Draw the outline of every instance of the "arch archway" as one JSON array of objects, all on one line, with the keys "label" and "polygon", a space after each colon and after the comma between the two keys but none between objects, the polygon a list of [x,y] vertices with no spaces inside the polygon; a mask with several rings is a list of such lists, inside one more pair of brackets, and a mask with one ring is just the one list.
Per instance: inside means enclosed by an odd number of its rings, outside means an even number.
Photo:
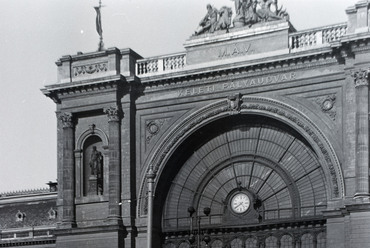
[{"label": "arch archway", "polygon": [[[245,97],[236,116],[235,109],[230,109],[228,100],[215,103],[198,111],[178,125],[167,136],[154,154],[150,161],[153,170],[157,173],[155,188],[156,196],[154,203],[154,226],[164,232],[189,231],[190,220],[187,208],[194,205],[200,217],[202,208],[212,206],[213,211],[203,226],[227,228],[231,226],[243,227],[271,223],[280,223],[287,221],[309,219],[322,219],[322,211],[326,209],[328,200],[343,196],[343,179],[338,160],[330,143],[317,126],[304,115],[295,109],[282,103],[269,99]],[[242,216],[231,212],[231,197],[237,190],[244,191],[252,203],[248,211]],[[256,200],[261,202],[260,206],[254,207]]]}]

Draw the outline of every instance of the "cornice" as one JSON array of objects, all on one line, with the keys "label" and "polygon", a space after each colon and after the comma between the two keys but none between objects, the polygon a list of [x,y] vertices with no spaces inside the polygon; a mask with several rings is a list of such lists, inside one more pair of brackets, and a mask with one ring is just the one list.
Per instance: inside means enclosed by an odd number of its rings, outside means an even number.
[{"label": "cornice", "polygon": [[59,65],[64,62],[72,62],[90,59],[102,57],[106,57],[107,55],[116,54],[118,55],[122,53],[121,52],[118,48],[114,47],[101,51],[85,53],[79,52],[75,55],[66,55],[61,57],[56,63],[58,65]]},{"label": "cornice", "polygon": [[[103,90],[116,89],[119,84],[127,82],[127,78],[121,75],[112,76],[93,80],[81,81],[72,83],[56,84],[47,86],[41,90],[43,94],[50,98],[56,103],[60,103],[60,97],[77,94],[88,94],[99,91]],[[136,80],[132,76],[130,79]]]},{"label": "cornice", "polygon": [[169,74],[166,78],[160,77],[156,78],[141,79],[141,83],[146,87],[145,92],[152,92],[166,90],[170,87],[173,89],[177,87],[194,86],[198,83],[201,84],[220,82],[227,80],[232,80],[249,77],[256,77],[268,74],[284,73],[299,70],[338,64],[338,59],[336,54],[330,49],[320,50],[321,53],[305,54],[305,56],[298,55],[283,59],[267,61],[259,61],[242,65],[228,65],[223,68],[211,68],[207,70],[203,69],[188,71],[180,75]]}]

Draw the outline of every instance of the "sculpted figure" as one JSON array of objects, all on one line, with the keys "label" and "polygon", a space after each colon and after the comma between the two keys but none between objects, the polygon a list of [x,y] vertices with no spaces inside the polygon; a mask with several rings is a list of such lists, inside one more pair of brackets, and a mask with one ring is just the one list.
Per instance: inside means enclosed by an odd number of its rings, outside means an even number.
[{"label": "sculpted figure", "polygon": [[91,175],[96,176],[98,177],[96,178],[102,178],[102,169],[103,157],[101,153],[97,150],[96,146],[93,146],[93,150],[91,154],[89,163],[91,170]]},{"label": "sculpted figure", "polygon": [[[257,14],[261,21],[267,21],[280,20],[283,18],[277,15],[277,0],[259,0],[259,4],[261,8],[257,10]],[[270,9],[272,4],[275,6],[276,12],[274,12]]]},{"label": "sculpted figure", "polygon": [[235,7],[236,16],[235,16],[233,20],[234,24],[238,22],[243,23],[245,23],[245,14],[246,0],[231,0],[234,1]]},{"label": "sculpted figure", "polygon": [[218,12],[216,8],[213,8],[209,3],[207,6],[207,13],[200,23],[199,26],[195,32],[195,35],[199,35],[199,34],[207,32],[212,33],[215,31],[217,24],[218,16]]},{"label": "sculpted figure", "polygon": [[228,33],[228,30],[231,24],[232,11],[231,8],[223,6],[219,11],[219,19],[216,26],[215,30],[226,29]]},{"label": "sculpted figure", "polygon": [[233,20],[234,26],[238,27],[246,25],[252,26],[251,25],[258,22],[258,17],[256,13],[256,8],[257,4],[256,0],[231,0],[235,2],[235,7],[236,15]]},{"label": "sculpted figure", "polygon": [[245,18],[245,24],[250,26],[253,24],[258,22],[258,16],[256,12],[257,2],[256,0],[248,0],[246,1]]}]

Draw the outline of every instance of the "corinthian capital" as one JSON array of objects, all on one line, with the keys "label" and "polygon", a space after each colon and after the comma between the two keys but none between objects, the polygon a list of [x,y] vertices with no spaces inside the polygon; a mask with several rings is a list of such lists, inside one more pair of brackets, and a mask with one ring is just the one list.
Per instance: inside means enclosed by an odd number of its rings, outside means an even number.
[{"label": "corinthian capital", "polygon": [[59,118],[62,122],[63,128],[73,128],[73,125],[72,114],[67,112],[62,113],[59,117]]},{"label": "corinthian capital", "polygon": [[105,109],[104,108],[104,113],[106,113],[108,117],[108,122],[116,122],[120,121],[121,114],[121,110],[117,107],[110,107]]},{"label": "corinthian capital", "polygon": [[356,88],[362,86],[368,86],[369,84],[368,79],[369,71],[370,73],[369,69],[365,70],[366,69],[358,69],[360,70],[354,71],[352,72],[351,76],[353,77],[355,86]]}]

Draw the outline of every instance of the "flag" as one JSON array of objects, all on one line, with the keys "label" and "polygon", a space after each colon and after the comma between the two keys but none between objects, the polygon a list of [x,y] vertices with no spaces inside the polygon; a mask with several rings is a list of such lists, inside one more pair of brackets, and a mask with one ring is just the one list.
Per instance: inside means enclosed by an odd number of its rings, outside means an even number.
[{"label": "flag", "polygon": [[97,13],[96,22],[96,27],[97,33],[100,35],[98,36],[102,36],[102,34],[103,30],[102,32],[101,18],[100,7],[94,7]]}]

